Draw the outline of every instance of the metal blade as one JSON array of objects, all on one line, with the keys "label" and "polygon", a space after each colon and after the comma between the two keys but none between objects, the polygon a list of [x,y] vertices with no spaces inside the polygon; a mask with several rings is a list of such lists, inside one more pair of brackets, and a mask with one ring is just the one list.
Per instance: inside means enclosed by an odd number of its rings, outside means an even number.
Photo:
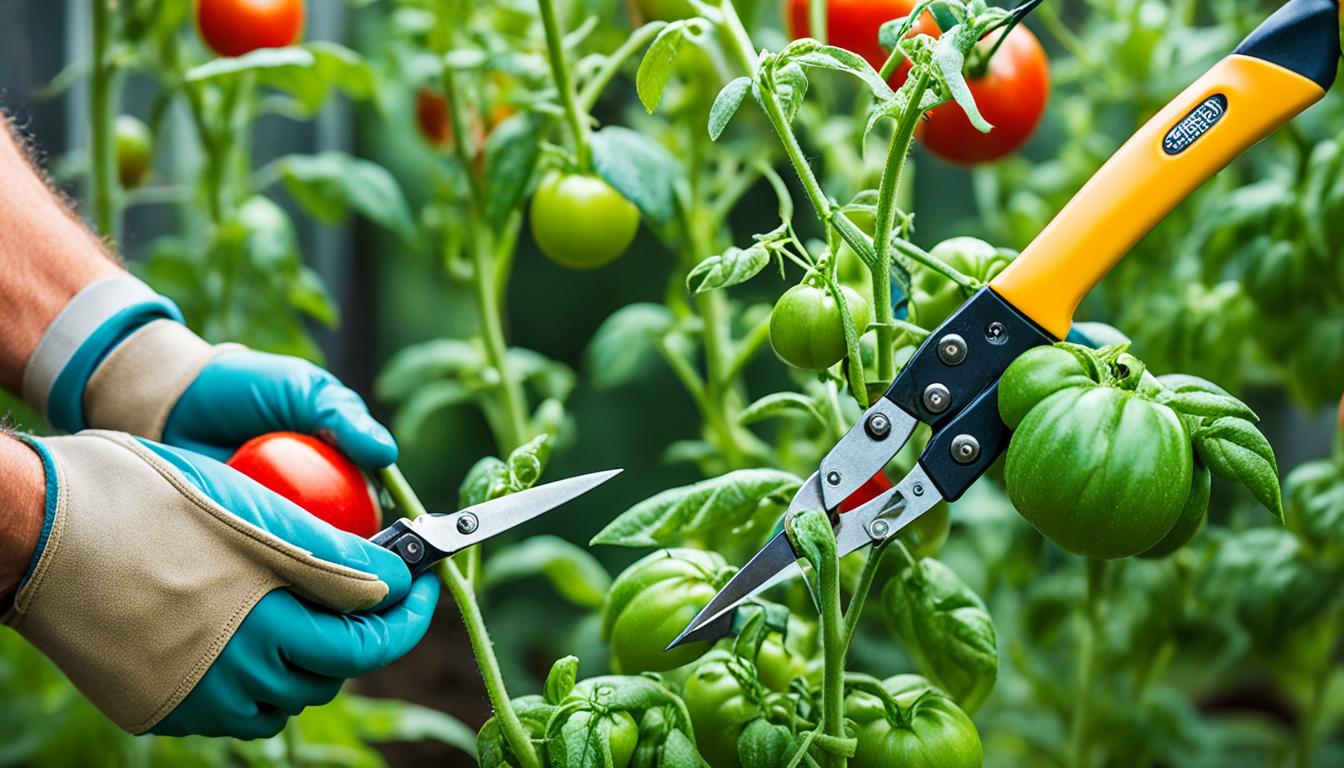
[{"label": "metal blade", "polygon": [[[822,460],[816,477],[820,479],[817,495],[824,502],[810,507],[831,512],[875,474],[884,468],[900,450],[918,426],[917,418],[885,397],[880,397],[845,436],[841,438]],[[799,493],[812,491],[806,486]],[[796,507],[792,503],[790,507],[791,514]]]},{"label": "metal blade", "polygon": [[786,533],[782,531],[773,538],[739,571],[697,615],[681,634],[669,644],[666,650],[691,642],[714,640],[727,634],[731,626],[730,614],[740,603],[778,583],[800,573],[797,563],[798,557]]},{"label": "metal blade", "polygon": [[917,464],[898,484],[861,506],[841,516],[835,527],[837,543],[837,554],[841,558],[863,547],[891,539],[942,500],[942,496],[921,465]]},{"label": "metal blade", "polygon": [[614,469],[558,480],[499,498],[487,501],[450,514],[420,516],[411,523],[413,530],[433,547],[448,553],[454,553],[504,532],[545,513],[595,488],[621,473],[622,469]]}]

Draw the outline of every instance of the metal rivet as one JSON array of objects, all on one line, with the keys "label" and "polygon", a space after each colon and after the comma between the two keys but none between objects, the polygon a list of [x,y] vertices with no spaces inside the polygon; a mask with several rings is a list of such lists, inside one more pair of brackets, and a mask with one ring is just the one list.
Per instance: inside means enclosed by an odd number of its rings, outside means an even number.
[{"label": "metal rivet", "polygon": [[885,539],[889,531],[889,526],[887,522],[879,519],[872,522],[869,526],[869,532],[872,538],[879,539]]},{"label": "metal rivet", "polygon": [[475,532],[478,528],[479,522],[476,516],[471,513],[464,513],[458,519],[456,525],[458,531],[465,535]]},{"label": "metal rivet", "polygon": [[841,476],[839,472],[835,471],[832,471],[827,474],[826,479],[828,483],[833,486],[839,485],[841,481]]},{"label": "metal rivet", "polygon": [[951,444],[951,455],[955,462],[962,464],[970,464],[980,457],[980,445],[974,437],[968,434],[956,435]]},{"label": "metal rivet", "polygon": [[415,563],[419,561],[423,554],[423,549],[419,542],[413,538],[407,537],[403,542],[401,547],[405,560],[410,563]]},{"label": "metal rivet", "polygon": [[940,383],[934,383],[927,386],[923,393],[923,404],[931,413],[940,413],[946,410],[949,406],[951,402],[950,391],[946,386]]},{"label": "metal rivet", "polygon": [[1005,343],[1008,339],[1007,328],[1002,322],[994,321],[989,323],[986,329],[986,338],[990,343],[998,345]]},{"label": "metal rivet", "polygon": [[911,491],[914,496],[922,496],[924,493],[924,489],[923,484],[917,483],[912,486]]},{"label": "metal rivet", "polygon": [[963,337],[955,333],[948,333],[941,338],[938,343],[938,353],[940,358],[946,365],[953,366],[958,365],[965,360],[967,353],[967,345]]},{"label": "metal rivet", "polygon": [[889,419],[885,414],[879,413],[875,413],[868,418],[865,424],[865,429],[870,438],[876,441],[884,440],[889,436],[891,429],[891,423]]}]

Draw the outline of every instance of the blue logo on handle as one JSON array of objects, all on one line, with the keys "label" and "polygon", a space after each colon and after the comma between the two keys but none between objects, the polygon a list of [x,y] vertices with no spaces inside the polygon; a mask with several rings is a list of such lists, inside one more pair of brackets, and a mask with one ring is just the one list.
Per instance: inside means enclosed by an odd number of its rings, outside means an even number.
[{"label": "blue logo on handle", "polygon": [[1174,156],[1185,151],[1208,132],[1227,114],[1228,100],[1223,94],[1214,94],[1206,99],[1186,116],[1173,128],[1166,135],[1163,141],[1163,148],[1166,154]]}]

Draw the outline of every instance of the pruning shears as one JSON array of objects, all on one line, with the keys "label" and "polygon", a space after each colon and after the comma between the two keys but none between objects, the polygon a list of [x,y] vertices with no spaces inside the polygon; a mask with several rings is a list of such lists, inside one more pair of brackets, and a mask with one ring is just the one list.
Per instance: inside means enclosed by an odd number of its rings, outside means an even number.
[{"label": "pruning shears", "polygon": [[425,514],[413,519],[402,518],[369,539],[374,543],[400,556],[413,576],[418,576],[443,559],[471,546],[482,542],[543,514],[603,484],[620,473],[620,468],[566,478],[530,488],[446,514]]},{"label": "pruning shears", "polygon": [[[1231,53],[1161,110],[1116,152],[1010,266],[967,301],[927,338],[886,392],[822,460],[819,468],[798,490],[787,509],[786,520],[805,510],[824,510],[832,517],[839,556],[888,541],[942,500],[956,501],[1006,449],[1010,433],[998,416],[998,381],[1010,363],[1026,350],[1065,338],[1081,298],[1153,227],[1193,191],[1240,154],[1325,96],[1337,76],[1344,11],[1339,0],[1289,0]],[[734,610],[747,599],[799,573],[797,554],[785,530],[773,537],[698,614],[668,649],[689,642],[714,640],[731,632]],[[915,467],[895,486],[853,510],[839,514],[839,505],[892,460],[921,422],[933,432]]]}]

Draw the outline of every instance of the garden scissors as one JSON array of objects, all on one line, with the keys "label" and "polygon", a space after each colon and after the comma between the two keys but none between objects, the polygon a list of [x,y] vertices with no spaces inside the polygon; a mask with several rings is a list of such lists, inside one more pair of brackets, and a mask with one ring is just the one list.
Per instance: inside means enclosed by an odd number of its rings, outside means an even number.
[{"label": "garden scissors", "polygon": [[407,566],[413,576],[419,576],[436,563],[468,547],[482,542],[543,514],[597,487],[619,474],[622,469],[613,469],[558,480],[480,503],[452,513],[423,515],[414,519],[402,518],[369,539],[374,543],[397,554]]},{"label": "garden scissors", "polygon": [[[840,557],[866,546],[885,543],[939,502],[956,500],[1005,450],[1010,435],[996,408],[998,380],[1011,362],[1028,349],[1065,338],[1080,300],[1146,233],[1201,184],[1251,146],[1324,97],[1334,80],[1340,57],[1340,30],[1344,19],[1339,0],[1290,0],[1226,57],[1153,117],[1103,166],[1012,264],[934,330],[886,392],[822,460],[819,469],[801,486],[788,507],[785,521],[804,510],[825,510],[833,521]],[[734,609],[749,598],[798,573],[798,555],[785,532],[780,532],[736,574],[669,646],[716,639],[731,632]],[[914,468],[896,486],[849,512],[838,514],[838,505],[890,462],[921,422],[932,427],[932,436]]]}]

